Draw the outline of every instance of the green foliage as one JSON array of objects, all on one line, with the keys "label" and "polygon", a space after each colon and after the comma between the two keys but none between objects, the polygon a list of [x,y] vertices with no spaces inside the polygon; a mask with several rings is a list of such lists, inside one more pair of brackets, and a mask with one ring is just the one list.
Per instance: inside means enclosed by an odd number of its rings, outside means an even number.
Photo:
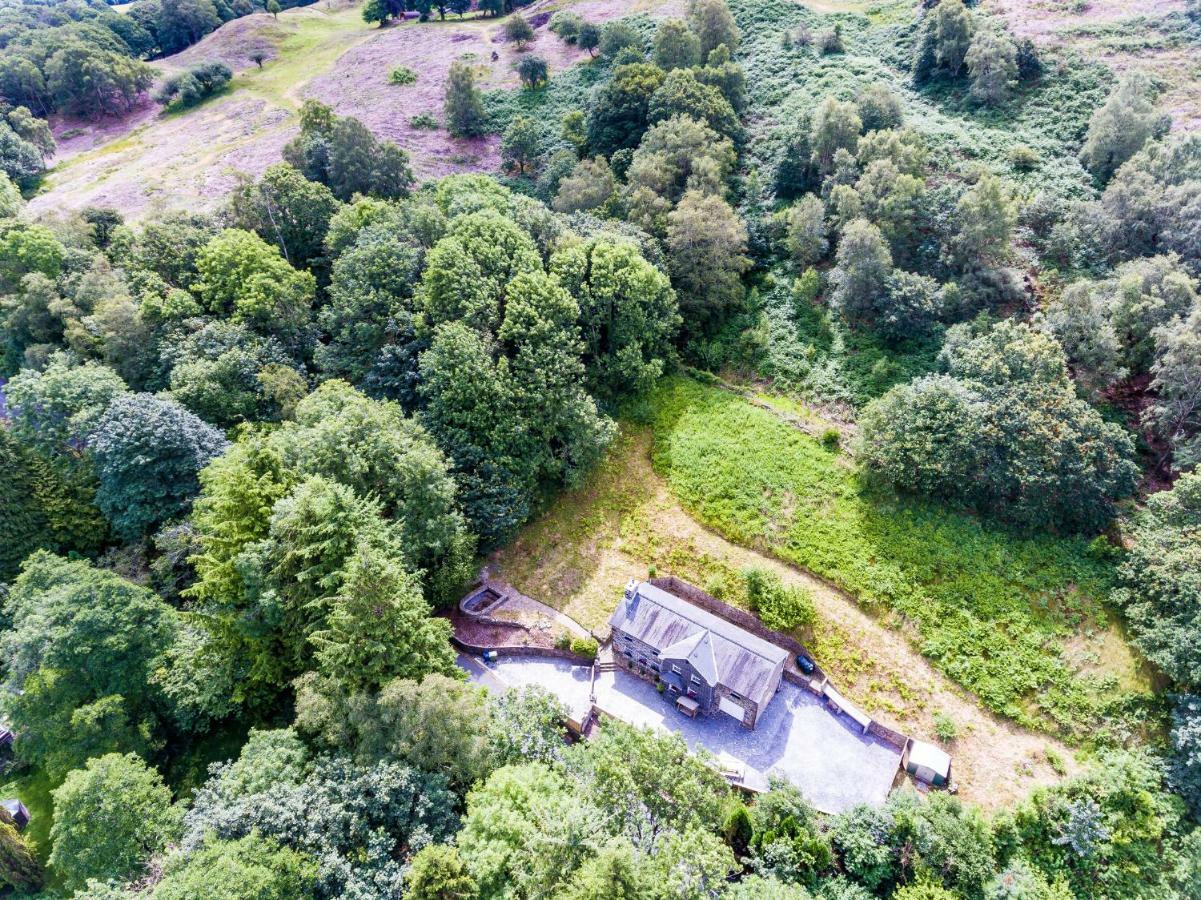
[{"label": "green foliage", "polygon": [[212,459],[222,453],[227,445],[222,435],[176,403],[146,394],[126,394],[116,397],[98,419],[89,445],[99,483],[95,501],[118,534],[127,539],[139,538],[159,524],[186,511],[199,488],[198,473]]},{"label": "green foliage", "polygon": [[348,690],[375,690],[394,677],[420,678],[437,671],[447,675],[455,671],[453,653],[449,644],[450,626],[446,620],[430,618],[430,607],[422,596],[419,579],[407,572],[380,547],[361,543],[345,566],[339,593],[335,597],[324,629],[309,636],[316,649],[317,670],[328,677],[340,680]]},{"label": "green foliage", "polygon": [[165,81],[156,93],[155,99],[169,108],[186,109],[197,105],[206,99],[223,91],[232,79],[233,73],[228,66],[220,62],[210,62],[194,66],[185,71],[174,74]]},{"label": "green foliage", "polygon": [[584,358],[590,392],[606,401],[650,386],[663,370],[663,361],[670,354],[671,340],[679,324],[675,295],[666,276],[649,263],[632,243],[595,239],[562,249],[551,258],[550,270],[580,303],[580,318],[583,323]]},{"label": "green foliage", "polygon": [[89,760],[84,768],[72,772],[54,793],[55,821],[51,832],[53,847],[49,862],[51,869],[68,888],[82,888],[89,879],[122,880],[140,876],[151,857],[162,851],[177,834],[181,810],[172,806],[170,793],[157,773],[136,756],[111,753]]},{"label": "green foliage", "polygon": [[539,56],[531,55],[522,58],[517,65],[518,75],[523,85],[528,89],[533,90],[547,82],[549,77],[549,69],[546,60]]},{"label": "green foliage", "polygon": [[451,66],[448,77],[444,106],[446,126],[450,134],[456,137],[474,137],[483,134],[486,126],[486,119],[480,94],[474,83],[474,78],[470,66],[460,61],[455,61]]},{"label": "green foliage", "polygon": [[998,105],[1008,100],[1013,90],[1017,85],[1018,68],[1016,47],[1006,34],[985,28],[978,31],[973,38],[964,60],[971,78],[970,97],[977,103],[988,106]]},{"label": "green foliage", "polygon": [[1193,693],[1174,697],[1171,736],[1171,746],[1173,753],[1170,763],[1169,780],[1173,789],[1187,802],[1195,819],[1201,809],[1201,699]]},{"label": "green foliage", "polygon": [[525,117],[518,117],[511,121],[502,135],[501,148],[501,160],[508,165],[514,167],[519,174],[524,174],[527,170],[535,166],[541,154],[541,129],[533,120]]},{"label": "green foliage", "polygon": [[355,194],[384,198],[406,197],[413,183],[408,154],[391,141],[380,141],[358,118],[334,116],[331,108],[310,98],[301,105],[301,132],[283,148],[284,160],[302,173],[310,180],[327,185],[335,196],[342,201],[350,201]]},{"label": "green foliage", "polygon": [[688,10],[688,23],[699,39],[701,60],[708,60],[711,53],[720,46],[726,47],[729,52],[737,51],[741,36],[725,0],[691,0]]},{"label": "green foliage", "polygon": [[620,149],[637,147],[648,124],[650,99],[662,84],[666,76],[660,67],[638,63],[618,66],[614,71],[613,76],[597,93],[588,110],[588,145],[591,152],[608,157]]},{"label": "green foliage", "polygon": [[1201,596],[1201,571],[1198,567],[1197,527],[1201,521],[1201,474],[1190,473],[1182,476],[1170,490],[1151,494],[1144,508],[1134,516],[1130,529],[1131,543],[1121,569],[1122,587],[1114,596],[1124,608],[1137,647],[1173,680],[1190,687],[1201,685],[1201,652],[1198,647],[1197,619]]},{"label": "green foliage", "polygon": [[310,273],[293,269],[276,248],[268,244],[256,234],[239,229],[226,229],[206,244],[197,257],[196,268],[201,280],[196,289],[211,312],[230,316],[235,321],[242,321],[271,333],[288,334],[300,328],[308,319],[315,289],[315,280]]},{"label": "green foliage", "polygon": [[308,180],[292,166],[285,163],[269,167],[257,182],[245,182],[230,197],[230,208],[233,220],[237,227],[255,232],[266,241],[276,244],[285,261],[294,266],[310,265],[321,260],[328,224],[339,205],[330,189],[321,183]]},{"label": "green foliage", "polygon": [[489,697],[489,739],[494,760],[497,765],[512,765],[530,761],[550,763],[560,760],[567,745],[567,734],[563,724],[568,716],[567,710],[555,695],[538,686],[529,686],[518,690],[511,690]]},{"label": "green foliage", "polygon": [[459,671],[454,678],[439,674],[428,675],[420,682],[398,679],[386,684],[378,694],[345,696],[336,686],[311,674],[298,683],[297,727],[335,749],[352,752],[363,764],[380,759],[398,760],[444,777],[455,790],[463,791],[494,768],[494,749],[489,733],[487,697],[483,689],[463,681]]},{"label": "green foliage", "polygon": [[86,472],[76,471],[50,461],[22,445],[4,428],[0,432],[0,467],[5,475],[0,481],[0,501],[4,507],[5,540],[0,548],[0,580],[9,580],[16,576],[21,564],[35,549],[46,549],[61,553],[75,551],[91,555],[98,550],[107,537],[107,525],[94,503],[95,485]]},{"label": "green foliage", "polygon": [[663,70],[669,72],[676,69],[685,69],[698,65],[702,60],[700,39],[682,19],[668,19],[659,25],[654,38],[653,59],[656,65]]},{"label": "green foliage", "polygon": [[594,638],[586,637],[573,637],[569,645],[571,652],[590,661],[595,660],[599,649],[598,643]]},{"label": "green foliage", "polygon": [[757,568],[747,568],[742,573],[748,601],[752,609],[769,629],[788,633],[797,628],[814,624],[816,620],[816,612],[811,595],[801,586],[786,586],[775,572]]},{"label": "green foliage", "polygon": [[58,778],[87,759],[111,751],[151,751],[165,711],[163,701],[150,677],[176,633],[176,612],[153,593],[108,571],[95,569],[89,564],[38,552],[29,557],[6,599],[5,614],[11,626],[0,641],[7,674],[5,714],[19,736],[14,744],[20,756]]},{"label": "green foliage", "polygon": [[319,866],[313,857],[279,845],[275,840],[264,838],[253,833],[234,841],[212,840],[190,855],[173,857],[164,874],[149,896],[154,900],[190,900],[199,896],[219,897],[223,900],[281,900],[310,895],[316,891]]},{"label": "green foliage", "polygon": [[429,844],[413,857],[411,866],[405,878],[405,896],[417,900],[471,900],[479,896],[477,883],[466,871],[457,849],[454,845]]},{"label": "green foliage", "polygon": [[939,711],[934,714],[934,723],[935,733],[939,740],[945,743],[953,742],[957,738],[959,733],[957,723],[946,713]]},{"label": "green foliage", "polygon": [[533,28],[528,21],[519,13],[514,13],[505,20],[504,31],[507,40],[516,44],[519,50],[524,50],[526,46],[535,37]]},{"label": "green foliage", "polygon": [[958,77],[964,65],[975,27],[971,14],[960,0],[941,0],[923,20],[917,43],[913,67],[914,80],[919,84],[941,77],[953,78]]},{"label": "green foliage", "polygon": [[1024,537],[932,504],[872,493],[814,441],[774,417],[717,390],[680,379],[666,379],[649,397],[650,422],[655,432],[654,464],[691,514],[732,541],[763,548],[832,581],[870,607],[895,609],[917,625],[923,653],[993,710],[1027,724],[1083,736],[1096,733],[1102,715],[1116,699],[1113,686],[1100,676],[1078,674],[1045,648],[1063,629],[1094,618],[1113,580],[1111,565],[1089,556],[1085,540],[1044,536]]},{"label": "green foliage", "polygon": [[112,399],[127,390],[124,381],[112,370],[95,362],[77,363],[65,353],[55,353],[41,370],[25,369],[15,375],[4,388],[10,412],[13,435],[27,445],[47,455],[77,453],[93,430],[98,420]]},{"label": "green foliage", "polygon": [[1135,69],[1122,79],[1103,106],[1096,111],[1091,119],[1081,156],[1083,164],[1102,182],[1108,181],[1121,165],[1135,155],[1150,138],[1166,131],[1165,123],[1152,103],[1153,88],[1147,76]]},{"label": "green foliage", "polygon": [[184,820],[184,833],[180,843],[183,869],[197,868],[216,842],[239,842],[245,839],[275,841],[288,855],[269,854],[261,844],[223,852],[253,853],[250,859],[269,885],[274,877],[309,882],[316,861],[316,896],[368,896],[378,892],[400,895],[410,854],[425,844],[449,839],[456,823],[455,800],[442,779],[388,760],[360,766],[343,756],[317,758],[307,772],[284,771],[254,787],[226,783],[222,766],[198,793]]},{"label": "green foliage", "polygon": [[1003,322],[977,338],[960,325],[949,334],[942,356],[950,374],[927,377],[891,391],[866,409],[861,420],[861,456],[865,468],[901,490],[958,500],[1022,526],[1097,531],[1115,515],[1114,501],[1130,494],[1134,488],[1133,442],[1119,426],[1101,421],[1099,414],[1076,396],[1060,346],[1027,326]]},{"label": "green foliage", "polygon": [[1137,898],[1164,896],[1165,879],[1174,861],[1176,840],[1182,825],[1183,802],[1163,789],[1160,768],[1143,754],[1114,751],[1100,755],[1091,770],[1054,787],[1037,789],[1020,805],[1001,835],[1017,844],[1028,860],[1051,880],[1064,878],[1077,898],[1101,895]]},{"label": "green foliage", "polygon": [[20,894],[34,893],[40,889],[45,877],[45,873],[42,864],[38,859],[30,842],[21,833],[12,815],[6,808],[0,811],[0,882]]},{"label": "green foliage", "polygon": [[685,321],[702,323],[737,305],[746,294],[740,277],[751,265],[745,254],[748,237],[745,225],[721,197],[690,190],[683,195],[678,204],[667,216],[666,246],[671,258],[670,265]]}]

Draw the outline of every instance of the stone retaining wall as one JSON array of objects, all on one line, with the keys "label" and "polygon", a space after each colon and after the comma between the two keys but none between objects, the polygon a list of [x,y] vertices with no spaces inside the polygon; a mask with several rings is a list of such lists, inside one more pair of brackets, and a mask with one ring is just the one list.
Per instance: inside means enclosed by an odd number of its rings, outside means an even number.
[{"label": "stone retaining wall", "polygon": [[594,661],[570,650],[556,647],[542,647],[517,645],[511,646],[490,646],[486,647],[474,645],[464,641],[453,634],[450,639],[452,644],[458,648],[474,655],[481,656],[486,652],[494,652],[498,657],[513,656],[530,656],[561,659],[581,665],[590,666]]}]

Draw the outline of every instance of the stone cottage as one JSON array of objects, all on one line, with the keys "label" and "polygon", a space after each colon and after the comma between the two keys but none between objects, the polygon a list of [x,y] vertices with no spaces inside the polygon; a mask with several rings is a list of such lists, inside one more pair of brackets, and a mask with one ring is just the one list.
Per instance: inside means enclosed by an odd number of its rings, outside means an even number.
[{"label": "stone cottage", "polygon": [[652,584],[631,580],[619,605],[610,620],[614,661],[635,673],[663,684],[665,692],[688,715],[720,713],[733,717],[747,728],[754,728],[760,714],[776,692],[789,652],[756,636],[734,624]]}]

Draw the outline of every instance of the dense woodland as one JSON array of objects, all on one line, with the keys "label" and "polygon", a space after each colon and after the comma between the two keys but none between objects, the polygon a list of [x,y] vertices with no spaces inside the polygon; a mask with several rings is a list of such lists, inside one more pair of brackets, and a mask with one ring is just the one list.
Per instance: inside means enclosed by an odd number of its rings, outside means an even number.
[{"label": "dense woodland", "polygon": [[[34,219],[22,201],[54,145],[39,115],[124,108],[151,83],[144,60],[180,49],[252,6],[197,0],[140,0],[124,14],[86,3],[7,5],[0,30],[0,92],[11,104],[0,143],[0,568],[0,710],[16,735],[10,767],[39,826],[22,833],[0,812],[0,874],[14,894],[100,898],[737,898],[938,900],[1201,897],[1201,252],[1201,135],[1173,131],[1150,80],[1011,37],[996,19],[953,0],[927,5],[881,27],[858,15],[822,17],[785,0],[692,0],[685,19],[629,17],[598,26],[565,9],[541,39],[573,42],[596,58],[553,74],[533,48],[520,61],[521,90],[481,94],[466,63],[451,67],[443,125],[458,137],[499,134],[506,171],[416,183],[405,151],[310,99],[278,164],[239,185],[218,215],[171,213],[130,225],[111,208]],[[824,481],[824,531],[793,538],[777,553],[914,624],[923,653],[994,712],[1080,747],[1083,771],[990,816],[948,794],[898,790],[885,806],[820,816],[786,783],[750,801],[675,738],[607,723],[596,740],[568,746],[557,700],[538,690],[490,696],[464,679],[437,611],[455,602],[487,554],[597,469],[623,427],[663,428],[700,410],[712,427],[655,455],[702,522],[748,541],[770,501],[746,495],[745,483]],[[1034,594],[1048,571],[1097,594],[1161,678],[1160,696],[1126,699],[1114,683],[1075,677],[998,566],[1018,558]],[[725,391],[754,381],[841,422],[804,451],[841,459],[787,469],[774,427]],[[190,106],[229,77],[210,67],[162,87],[161,102]],[[960,560],[929,550],[939,532],[975,536]],[[871,516],[888,571],[857,536]],[[363,17],[383,24],[403,11],[369,0]],[[1201,43],[1201,9],[1172,20]],[[504,30],[523,45],[530,24],[512,12]],[[422,20],[467,11],[423,5]]]}]

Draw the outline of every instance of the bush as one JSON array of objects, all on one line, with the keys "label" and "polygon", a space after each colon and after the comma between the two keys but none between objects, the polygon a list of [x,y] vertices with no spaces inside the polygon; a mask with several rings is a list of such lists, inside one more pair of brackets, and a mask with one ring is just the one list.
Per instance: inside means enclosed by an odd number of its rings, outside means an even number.
[{"label": "bush", "polygon": [[590,637],[577,637],[571,637],[569,647],[572,653],[589,660],[595,660],[597,656],[599,648],[597,641]]},{"label": "bush", "polygon": [[550,20],[548,29],[569,44],[574,44],[584,20],[576,13],[568,11],[559,11],[554,14]]},{"label": "bush", "polygon": [[939,740],[945,743],[949,743],[955,740],[958,736],[958,725],[949,715],[941,711],[934,713],[933,717],[935,733]]},{"label": "bush", "polygon": [[841,439],[841,434],[839,430],[831,427],[824,430],[820,437],[820,442],[825,448],[833,450],[839,447]]},{"label": "bush", "polygon": [[414,71],[404,66],[398,66],[391,71],[389,75],[389,83],[393,85],[408,85],[416,82],[418,76]]},{"label": "bush", "polygon": [[517,66],[517,71],[522,84],[528,89],[533,89],[546,82],[548,78],[548,65],[542,57],[534,55],[522,57]]},{"label": "bush", "polygon": [[410,118],[410,126],[417,129],[430,130],[436,129],[440,126],[438,120],[432,115],[428,113],[420,113]]},{"label": "bush", "polygon": [[1022,172],[1028,172],[1038,168],[1042,161],[1041,157],[1038,152],[1024,144],[1019,144],[1012,147],[1008,155],[1009,161],[1015,170]]},{"label": "bush", "polygon": [[842,37],[841,26],[837,24],[834,28],[820,32],[817,37],[816,45],[818,50],[821,55],[826,55],[843,53],[845,49]]},{"label": "bush", "polygon": [[158,102],[173,108],[187,108],[197,105],[205,99],[223,90],[233,77],[232,71],[225,63],[215,62],[207,62],[193,67],[184,72],[171,76],[158,91],[155,98]]},{"label": "bush", "polygon": [[816,621],[816,612],[811,595],[805,589],[795,586],[786,586],[775,573],[754,567],[743,570],[743,575],[749,603],[766,627],[775,631],[787,632]]}]

